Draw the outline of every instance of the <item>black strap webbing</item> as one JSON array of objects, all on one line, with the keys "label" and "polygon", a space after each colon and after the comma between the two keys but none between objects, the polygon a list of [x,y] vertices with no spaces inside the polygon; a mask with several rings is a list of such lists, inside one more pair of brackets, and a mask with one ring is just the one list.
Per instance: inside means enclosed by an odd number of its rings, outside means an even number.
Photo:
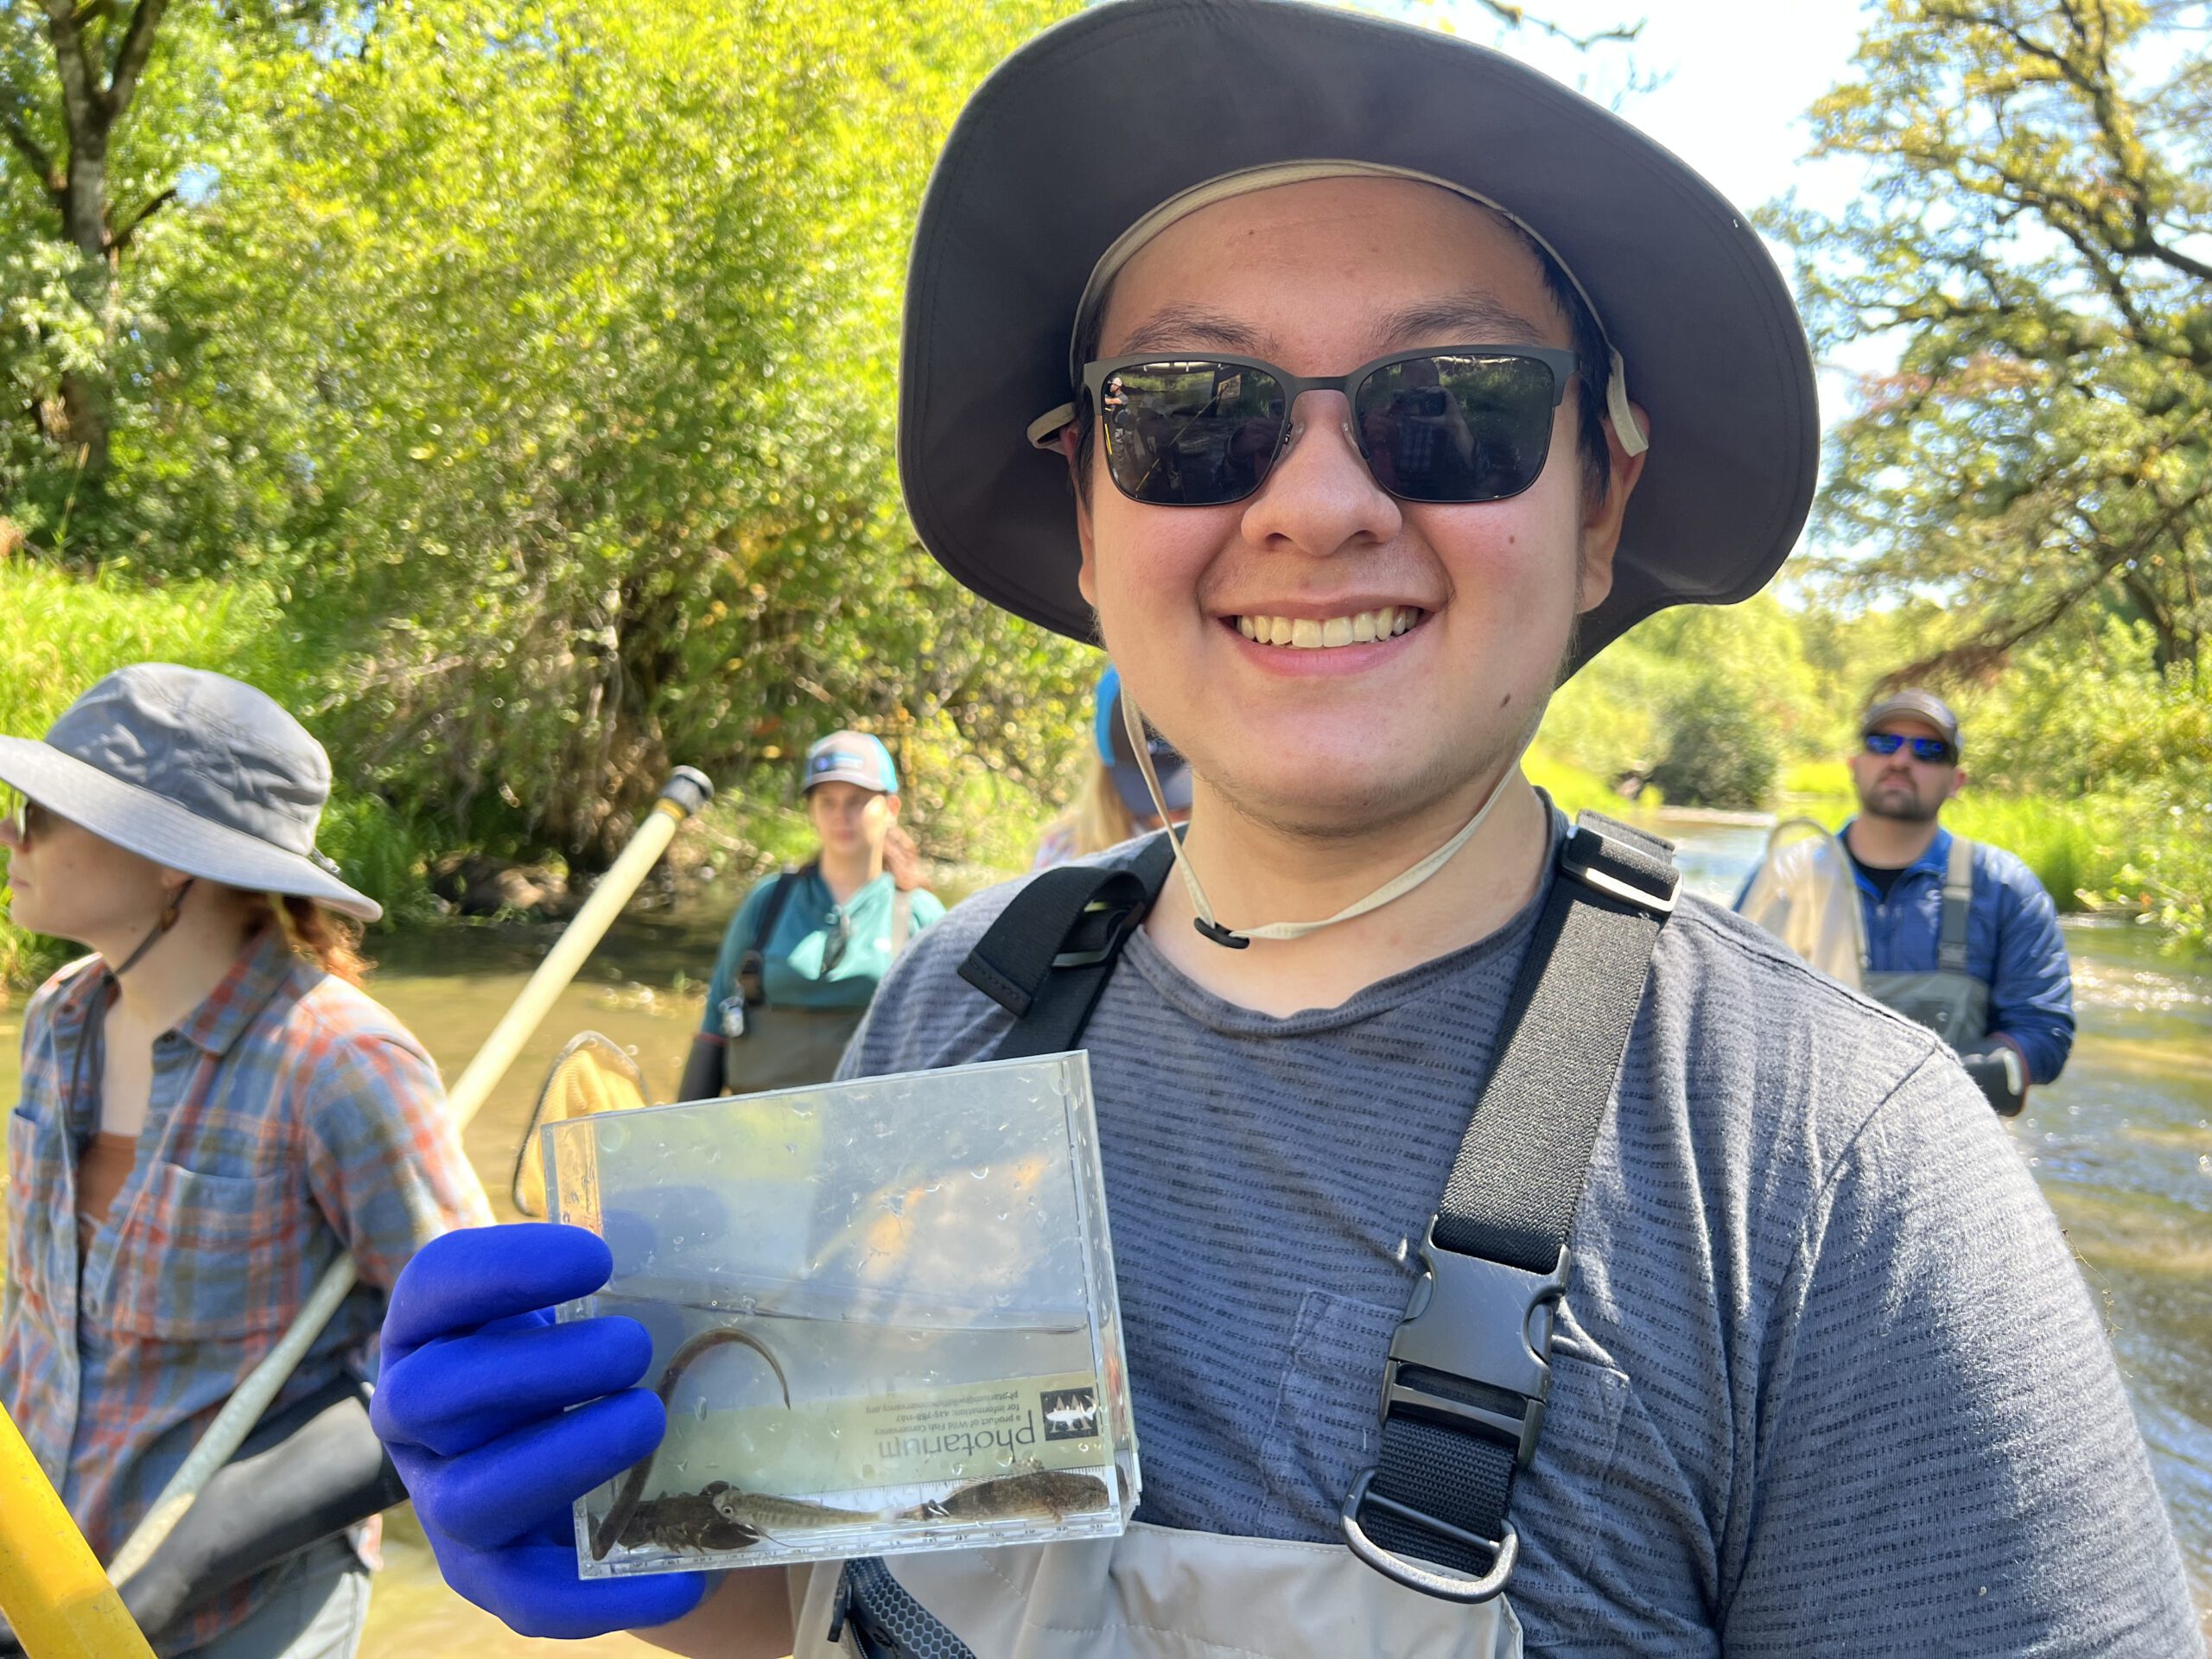
[{"label": "black strap webbing", "polygon": [[1164,831],[1146,841],[1128,863],[1112,866],[1069,866],[1049,870],[1036,877],[977,943],[957,970],[962,977],[1014,1014],[1016,1024],[995,1052],[995,1059],[1062,1052],[1076,1046],[1128,936],[1143,920],[1167,874],[1173,855]]},{"label": "black strap webbing", "polygon": [[796,887],[806,876],[817,869],[817,862],[810,861],[804,866],[785,868],[779,872],[753,939],[747,948],[750,952],[764,954],[773,938],[776,929]]},{"label": "black strap webbing", "polygon": [[[1413,1586],[1470,1601],[1497,1593],[1510,1573],[1518,1543],[1507,1520],[1516,1475],[1533,1453],[1548,1389],[1548,1335],[1567,1277],[1567,1247],[1596,1143],[1677,882],[1669,843],[1586,812],[1560,850],[1559,868],[1508,1007],[1504,1046],[1484,1086],[1455,1157],[1424,1253],[1430,1268],[1392,1346],[1377,1465],[1346,1502],[1347,1537],[1369,1564]],[[1454,1584],[1419,1567],[1431,1561],[1473,1577]]]}]

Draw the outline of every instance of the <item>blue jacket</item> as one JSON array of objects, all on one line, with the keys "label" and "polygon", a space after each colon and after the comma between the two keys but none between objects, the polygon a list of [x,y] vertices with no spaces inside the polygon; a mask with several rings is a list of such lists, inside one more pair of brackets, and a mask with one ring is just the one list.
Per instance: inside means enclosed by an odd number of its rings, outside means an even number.
[{"label": "blue jacket", "polygon": [[[1992,985],[1989,1034],[2004,1034],[2020,1047],[2031,1081],[2047,1084],[2057,1077],[2069,1053],[2075,1030],[2069,964],[2053,903],[2037,877],[2018,857],[1984,842],[1974,844],[1974,899],[1969,912],[1967,970]],[[1858,876],[1871,968],[1877,971],[1917,971],[1936,969],[1942,885],[1953,836],[1941,828],[1926,853],[1901,875],[1885,901],[1863,874]]]}]

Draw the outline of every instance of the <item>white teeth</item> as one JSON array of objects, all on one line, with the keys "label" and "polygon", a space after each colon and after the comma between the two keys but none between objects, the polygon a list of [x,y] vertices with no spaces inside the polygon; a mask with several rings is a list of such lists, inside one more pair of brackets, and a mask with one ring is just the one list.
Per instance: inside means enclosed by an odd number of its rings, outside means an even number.
[{"label": "white teeth", "polygon": [[1416,607],[1381,606],[1370,611],[1326,619],[1274,617],[1256,614],[1238,615],[1235,620],[1239,633],[1258,643],[1305,649],[1325,649],[1385,639],[1407,632],[1424,613]]}]

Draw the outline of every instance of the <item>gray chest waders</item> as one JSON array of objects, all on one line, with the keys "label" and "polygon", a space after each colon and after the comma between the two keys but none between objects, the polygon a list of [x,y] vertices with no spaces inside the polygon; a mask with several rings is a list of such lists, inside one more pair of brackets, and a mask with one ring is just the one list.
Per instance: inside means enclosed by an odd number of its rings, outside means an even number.
[{"label": "gray chest waders", "polygon": [[[1535,1453],[1549,1388],[1548,1354],[1557,1308],[1571,1279],[1567,1241],[1660,931],[1675,907],[1673,845],[1593,814],[1583,814],[1559,851],[1555,877],[1507,1010],[1500,1055],[1483,1087],[1420,1250],[1424,1269],[1388,1352],[1377,1465],[1356,1479],[1343,1504],[1344,1538],[1357,1558],[1395,1583],[1447,1601],[1472,1604],[1498,1597],[1514,1572],[1520,1541],[1508,1517],[1515,1480]],[[1016,1016],[994,1058],[1061,1052],[1076,1046],[1129,934],[1140,925],[1171,868],[1165,832],[1119,866],[1055,868],[1035,878],[971,950],[960,975]],[[827,1639],[866,1659],[976,1659],[972,1650],[872,1558],[848,1562],[832,1605]]]},{"label": "gray chest waders", "polygon": [[1933,971],[1867,971],[1861,978],[1866,993],[1898,1013],[1930,1029],[1956,1050],[1967,1051],[1978,1046],[1987,1034],[1991,986],[1967,971],[1968,925],[1973,894],[1973,843],[1961,837],[1953,837],[1945,874],[1939,928],[1938,967]]}]

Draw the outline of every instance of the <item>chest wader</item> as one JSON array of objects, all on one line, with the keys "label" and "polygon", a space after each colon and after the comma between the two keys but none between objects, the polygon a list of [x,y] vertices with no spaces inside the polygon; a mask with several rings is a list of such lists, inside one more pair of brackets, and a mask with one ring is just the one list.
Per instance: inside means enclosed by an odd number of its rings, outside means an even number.
[{"label": "chest wader", "polygon": [[[771,893],[753,942],[741,958],[736,975],[736,1011],[724,1006],[723,1085],[728,1095],[738,1095],[828,1081],[833,1077],[847,1046],[866,1013],[866,1007],[820,1009],[769,1004],[764,993],[765,955],[793,891],[817,868],[812,864],[780,874]],[[891,951],[895,957],[911,934],[912,894],[901,889],[893,894]]]},{"label": "chest wader", "polygon": [[1863,988],[1878,1001],[1936,1033],[1957,1051],[1969,1051],[1980,1046],[1987,1034],[1991,986],[1967,971],[1968,923],[1973,895],[1973,842],[1954,836],[1949,851],[1942,893],[1936,970],[1863,972]]},{"label": "chest wader", "polygon": [[[1356,1478],[1342,1506],[1344,1544],[1238,1537],[1135,1523],[1117,1540],[912,1554],[791,1569],[796,1659],[1520,1659],[1521,1629],[1503,1596],[1520,1550],[1508,1513],[1516,1479],[1535,1456],[1548,1391],[1550,1335],[1571,1274],[1567,1245],[1594,1146],[1677,883],[1670,844],[1587,813],[1560,849],[1557,872],[1507,1011],[1499,1056],[1481,1091],[1420,1250],[1424,1269],[1387,1354],[1377,1465]],[[1035,878],[977,944],[959,973],[1016,1015],[994,1058],[1053,1053],[1075,1046],[1128,937],[1141,922],[1171,867],[1164,833],[1122,866],[1057,868]]]}]

